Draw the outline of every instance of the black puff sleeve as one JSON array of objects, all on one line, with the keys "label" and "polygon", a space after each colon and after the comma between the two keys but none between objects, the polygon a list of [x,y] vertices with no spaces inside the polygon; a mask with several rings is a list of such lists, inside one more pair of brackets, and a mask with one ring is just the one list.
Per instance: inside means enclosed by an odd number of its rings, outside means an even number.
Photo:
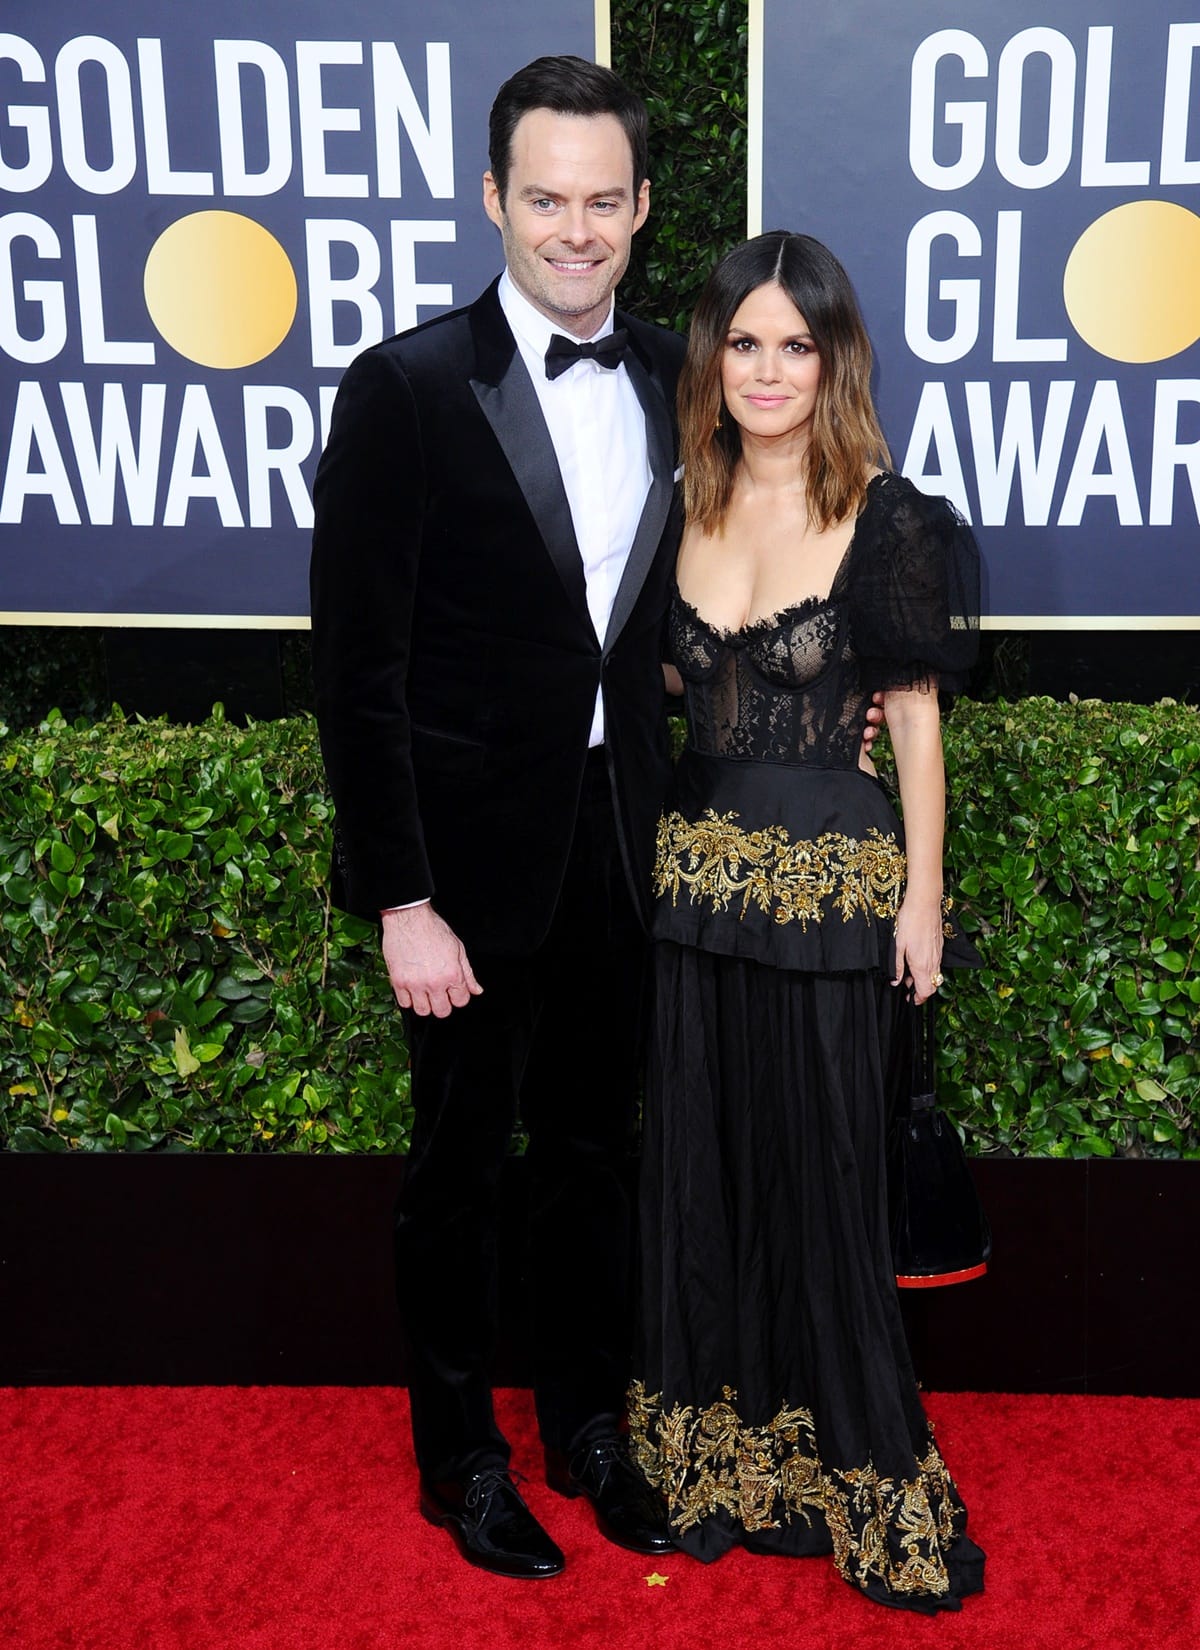
[{"label": "black puff sleeve", "polygon": [[905,477],[885,473],[870,484],[866,505],[858,521],[850,596],[852,644],[859,660],[861,686],[868,691],[904,688],[935,678],[940,689],[953,692],[965,687],[978,653],[979,599],[979,554],[972,532],[946,499],[921,494]]}]

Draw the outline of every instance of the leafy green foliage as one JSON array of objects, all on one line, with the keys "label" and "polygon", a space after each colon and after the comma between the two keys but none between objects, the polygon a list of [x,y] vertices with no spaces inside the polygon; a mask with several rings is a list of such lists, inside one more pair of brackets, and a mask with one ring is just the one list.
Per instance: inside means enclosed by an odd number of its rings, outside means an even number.
[{"label": "leafy green foliage", "polygon": [[[399,1151],[407,1145],[410,1116],[406,1051],[371,929],[328,908],[328,810],[311,719],[234,729],[217,717],[197,728],[114,720],[72,727],[56,716],[35,734],[0,733],[0,1144],[23,1150]],[[953,790],[948,881],[987,967],[952,979],[941,1016],[941,1094],[975,1149],[1058,1156],[1200,1156],[1200,745],[1193,711],[1181,706],[1063,705],[1035,698],[1017,705],[958,703],[945,730]]]},{"label": "leafy green foliage", "polygon": [[746,237],[747,94],[747,0],[654,0],[638,5],[616,2],[612,10],[613,67],[647,102],[650,119],[651,213],[635,240],[633,260],[621,288],[621,306],[644,318],[685,332],[698,294],[718,256]]},{"label": "leafy green foliage", "polygon": [[330,911],[326,894],[328,813],[314,728],[310,720],[236,729],[217,718],[197,728],[118,721],[72,727],[56,716],[37,734],[0,738],[0,1141],[15,1149],[397,1150],[404,1146],[409,1124],[407,1054],[369,926]]},{"label": "leafy green foliage", "polygon": [[1200,736],[1194,708],[1027,700],[1016,705],[959,703],[948,722],[946,743],[952,787],[947,879],[987,965],[976,977],[954,976],[940,1020],[941,1093],[976,1150],[1003,1149],[1034,1156],[1200,1156]]}]

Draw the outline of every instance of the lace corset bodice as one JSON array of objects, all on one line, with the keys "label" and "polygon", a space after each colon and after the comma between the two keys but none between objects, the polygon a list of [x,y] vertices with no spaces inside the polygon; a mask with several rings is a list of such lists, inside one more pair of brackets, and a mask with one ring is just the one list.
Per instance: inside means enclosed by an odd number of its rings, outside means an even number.
[{"label": "lace corset bodice", "polygon": [[869,695],[859,686],[857,663],[849,642],[846,604],[830,599],[805,602],[731,633],[714,628],[676,592],[669,620],[671,653],[684,681],[691,745],[703,753],[751,760],[847,767],[856,765]]},{"label": "lace corset bodice", "polygon": [[901,476],[884,472],[871,480],[854,534],[827,598],[814,597],[732,632],[714,627],[676,591],[669,615],[669,651],[684,681],[691,746],[701,753],[739,759],[844,768],[857,766],[866,709],[875,689],[907,686],[935,678],[942,687],[961,687],[974,656],[978,619],[976,554],[971,536],[944,500],[925,497]]}]

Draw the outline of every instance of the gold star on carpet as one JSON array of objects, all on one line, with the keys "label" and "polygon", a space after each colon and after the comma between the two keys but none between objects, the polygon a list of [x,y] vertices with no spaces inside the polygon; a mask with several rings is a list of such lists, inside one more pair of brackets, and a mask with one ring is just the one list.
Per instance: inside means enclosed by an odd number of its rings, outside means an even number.
[{"label": "gold star on carpet", "polygon": [[669,1577],[655,1572],[653,1572],[643,1577],[648,1587],[666,1587]]}]

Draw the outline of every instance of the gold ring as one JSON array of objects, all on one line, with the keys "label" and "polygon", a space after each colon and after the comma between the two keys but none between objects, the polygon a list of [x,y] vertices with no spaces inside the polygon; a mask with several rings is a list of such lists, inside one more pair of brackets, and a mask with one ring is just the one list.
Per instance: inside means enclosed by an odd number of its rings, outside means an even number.
[{"label": "gold ring", "polygon": [[933,974],[931,982],[934,989],[939,989],[944,982],[944,975],[940,972]]}]

